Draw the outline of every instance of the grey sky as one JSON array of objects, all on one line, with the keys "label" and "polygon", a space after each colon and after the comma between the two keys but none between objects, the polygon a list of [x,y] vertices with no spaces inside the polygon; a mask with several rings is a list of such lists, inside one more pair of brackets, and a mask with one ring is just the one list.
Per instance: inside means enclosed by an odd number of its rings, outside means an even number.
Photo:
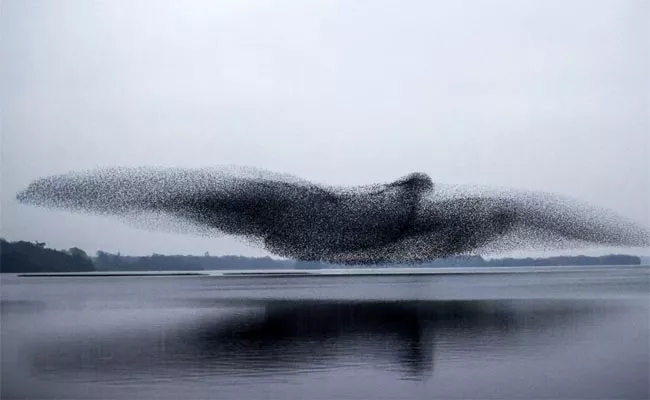
[{"label": "grey sky", "polygon": [[647,226],[650,219],[650,18],[650,3],[642,0],[530,1],[168,1],[55,1],[3,0],[0,28],[2,113],[1,236],[14,240],[41,240],[58,249],[77,246],[93,252],[99,249],[135,254],[160,253],[266,254],[227,238],[210,239],[140,230],[113,219],[50,211],[21,205],[14,200],[16,192],[38,177],[100,166],[154,165],[196,167],[227,164],[250,165],[326,183],[348,185],[389,181],[413,171],[425,172],[438,182],[492,185],[555,192],[609,208]]}]

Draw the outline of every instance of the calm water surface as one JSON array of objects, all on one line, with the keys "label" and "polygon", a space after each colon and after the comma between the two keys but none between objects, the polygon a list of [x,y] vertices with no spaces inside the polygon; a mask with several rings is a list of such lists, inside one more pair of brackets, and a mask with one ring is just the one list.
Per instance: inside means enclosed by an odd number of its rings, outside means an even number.
[{"label": "calm water surface", "polygon": [[466,274],[423,276],[216,277],[89,277],[41,278],[1,276],[1,399],[428,399],[433,398],[510,399],[649,399],[650,351],[650,269],[643,267],[603,267],[580,270],[536,272],[527,268],[508,274]]}]

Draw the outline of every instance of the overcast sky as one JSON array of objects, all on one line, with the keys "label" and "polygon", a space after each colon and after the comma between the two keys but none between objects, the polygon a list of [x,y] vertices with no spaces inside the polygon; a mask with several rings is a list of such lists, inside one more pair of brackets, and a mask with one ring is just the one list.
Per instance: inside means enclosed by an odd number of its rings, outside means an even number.
[{"label": "overcast sky", "polygon": [[553,192],[609,208],[646,226],[650,220],[650,2],[642,0],[382,1],[254,1],[2,0],[0,28],[2,119],[0,236],[13,240],[40,240],[55,248],[80,247],[92,253],[99,249],[127,254],[170,253],[261,255],[265,253],[228,238],[206,238],[147,231],[127,226],[115,219],[44,210],[16,203],[15,193],[41,176],[97,167],[149,165],[199,167],[228,164],[249,165],[330,184],[350,185],[389,181],[413,171],[427,172],[437,182],[491,185]]}]

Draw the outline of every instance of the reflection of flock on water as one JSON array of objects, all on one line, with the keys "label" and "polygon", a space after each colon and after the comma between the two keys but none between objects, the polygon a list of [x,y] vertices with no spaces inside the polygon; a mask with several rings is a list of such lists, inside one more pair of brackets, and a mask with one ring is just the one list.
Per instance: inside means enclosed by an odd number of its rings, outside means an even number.
[{"label": "reflection of flock on water", "polygon": [[[480,357],[491,352],[522,351],[511,344],[514,337],[536,336],[541,332],[571,330],[582,324],[584,319],[600,315],[606,310],[587,303],[550,301],[542,307],[519,303],[518,307],[502,302],[457,301],[449,302],[304,302],[270,301],[262,309],[245,311],[223,320],[202,320],[191,326],[168,327],[148,326],[133,332],[102,332],[83,336],[43,338],[34,352],[32,368],[36,375],[93,373],[93,379],[112,378],[134,374],[168,374],[181,377],[186,374],[256,376],[286,374],[365,364],[398,372],[404,379],[422,379],[433,374],[435,360],[440,349],[449,346]],[[531,346],[541,345],[533,340]]]}]

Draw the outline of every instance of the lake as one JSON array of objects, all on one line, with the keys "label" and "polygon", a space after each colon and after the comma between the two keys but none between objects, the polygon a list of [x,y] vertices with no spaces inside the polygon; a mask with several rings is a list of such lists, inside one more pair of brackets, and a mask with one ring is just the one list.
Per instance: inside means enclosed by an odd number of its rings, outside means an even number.
[{"label": "lake", "polygon": [[650,397],[650,268],[641,266],[548,268],[444,269],[405,274],[375,272],[277,276],[251,274],[240,276],[217,272],[196,276],[114,276],[0,277],[1,301],[1,399],[13,399],[462,399],[646,399]]}]

